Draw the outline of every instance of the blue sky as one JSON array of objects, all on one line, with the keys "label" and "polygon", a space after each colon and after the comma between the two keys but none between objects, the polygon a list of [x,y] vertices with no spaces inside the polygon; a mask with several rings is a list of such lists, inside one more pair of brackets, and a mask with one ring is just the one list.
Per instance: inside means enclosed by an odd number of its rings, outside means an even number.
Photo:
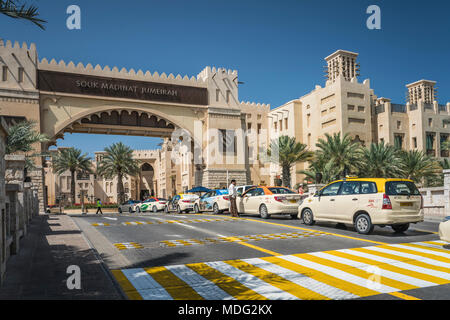
[{"label": "blue sky", "polygon": [[[269,103],[273,107],[308,93],[317,84],[324,85],[323,58],[338,49],[358,52],[361,66],[361,81],[369,77],[376,95],[390,98],[397,103],[405,103],[406,84],[423,78],[437,81],[439,103],[450,101],[450,18],[450,2],[443,0],[411,1],[401,0],[390,1],[362,0],[321,1],[299,0],[294,1],[212,0],[169,0],[129,1],[101,0],[91,1],[42,0],[31,2],[38,6],[42,17],[48,21],[46,30],[42,31],[30,23],[0,16],[0,38],[36,43],[40,58],[52,59],[130,68],[194,76],[208,65],[239,70],[239,80],[245,82],[239,89],[239,100]],[[76,146],[90,153],[119,140],[137,149],[155,148],[160,139],[134,137],[67,134],[64,140],[57,140],[60,146]],[[66,7],[75,3],[81,7],[81,30],[67,30],[66,25]],[[381,8],[381,30],[366,29],[366,8],[374,3]]]}]

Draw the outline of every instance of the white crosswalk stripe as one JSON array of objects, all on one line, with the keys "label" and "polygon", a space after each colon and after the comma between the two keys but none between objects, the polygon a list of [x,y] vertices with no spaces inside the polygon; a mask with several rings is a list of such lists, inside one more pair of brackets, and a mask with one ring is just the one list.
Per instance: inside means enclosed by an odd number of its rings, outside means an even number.
[{"label": "white crosswalk stripe", "polygon": [[[217,300],[248,299],[260,299],[264,297],[271,300],[318,299],[351,299],[381,293],[394,293],[406,288],[422,288],[450,282],[450,266],[450,261],[446,262],[448,253],[437,244],[422,242],[410,244],[399,244],[364,247],[360,249],[347,249],[263,258],[253,258],[237,260],[209,262],[142,269],[138,268],[120,270],[130,283],[125,284],[129,291],[131,286],[142,299],[161,300],[179,299],[184,296],[178,294],[177,290],[194,294],[199,298]],[[368,287],[369,274],[364,278],[368,268],[375,266],[380,267],[380,283],[375,287]],[[163,278],[168,276],[175,280],[165,286]],[[158,272],[166,269],[164,277]]]}]

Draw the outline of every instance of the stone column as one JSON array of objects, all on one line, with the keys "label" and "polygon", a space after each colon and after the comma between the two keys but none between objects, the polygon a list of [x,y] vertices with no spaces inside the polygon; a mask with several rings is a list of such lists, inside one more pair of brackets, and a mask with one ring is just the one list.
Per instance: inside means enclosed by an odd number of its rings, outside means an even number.
[{"label": "stone column", "polygon": [[450,216],[450,169],[445,169],[447,170],[443,170],[444,178],[444,200],[445,212],[445,216]]},{"label": "stone column", "polygon": [[11,233],[13,237],[13,241],[11,247],[11,254],[17,254],[19,250],[20,238],[25,232],[26,229],[24,213],[24,181],[25,155],[5,155],[5,172],[6,192],[9,197],[10,205]]}]

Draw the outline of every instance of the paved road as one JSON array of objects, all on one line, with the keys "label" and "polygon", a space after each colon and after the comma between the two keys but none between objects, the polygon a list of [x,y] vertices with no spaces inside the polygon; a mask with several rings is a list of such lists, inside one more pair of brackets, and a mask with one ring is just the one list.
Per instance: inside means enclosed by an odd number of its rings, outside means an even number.
[{"label": "paved road", "polygon": [[406,233],[396,235],[390,227],[380,228],[376,227],[373,234],[365,236],[355,232],[353,228],[338,227],[334,224],[303,225],[300,220],[292,220],[288,217],[276,217],[266,220],[251,216],[243,216],[237,219],[227,215],[163,214],[164,213],[139,215],[73,216],[73,218],[102,257],[122,289],[130,299],[344,299],[450,299],[450,250],[444,247],[437,234],[438,223],[426,222],[412,226]]}]

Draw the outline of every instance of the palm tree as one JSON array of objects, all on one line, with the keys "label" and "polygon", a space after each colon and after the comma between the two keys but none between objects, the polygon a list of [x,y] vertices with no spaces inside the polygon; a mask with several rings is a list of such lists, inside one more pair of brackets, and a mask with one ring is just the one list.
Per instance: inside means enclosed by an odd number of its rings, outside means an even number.
[{"label": "palm tree", "polygon": [[393,146],[382,143],[372,143],[369,148],[365,148],[361,149],[359,167],[359,176],[364,177],[386,178],[393,177],[397,177],[403,175],[403,165],[401,156],[399,150]]},{"label": "palm tree", "polygon": [[12,18],[17,19],[22,19],[30,21],[36,25],[40,28],[44,30],[46,28],[43,24],[48,22],[39,18],[38,8],[32,5],[28,6],[20,3],[22,1],[14,0],[0,0],[0,13],[4,14]]},{"label": "palm tree", "polygon": [[41,153],[31,152],[34,150],[33,145],[37,143],[44,143],[50,141],[46,134],[42,134],[35,130],[36,122],[32,121],[23,121],[11,126],[8,130],[8,135],[6,140],[6,144],[5,153],[8,154],[21,153],[25,153],[26,159],[26,168],[31,169],[35,166],[32,160],[33,157],[44,156],[46,153]]},{"label": "palm tree", "polygon": [[340,172],[337,171],[332,162],[327,162],[323,157],[319,157],[316,155],[315,159],[309,161],[308,169],[304,170],[300,170],[296,173],[303,174],[306,176],[307,180],[318,182],[316,181],[316,176],[319,172],[322,176],[321,182],[326,184],[337,179],[339,176]]},{"label": "palm tree", "polygon": [[115,143],[104,149],[106,153],[98,165],[97,169],[97,173],[101,176],[108,178],[113,178],[117,176],[118,180],[117,185],[117,198],[120,204],[124,202],[124,196],[123,177],[126,175],[136,176],[139,172],[139,162],[133,158],[133,150],[121,142]]},{"label": "palm tree", "polygon": [[76,148],[68,148],[66,149],[60,149],[56,155],[52,159],[53,171],[59,175],[60,175],[69,170],[71,175],[71,185],[70,189],[71,195],[71,203],[74,204],[75,202],[75,173],[92,173],[91,160],[86,153],[83,155],[81,150]]},{"label": "palm tree", "polygon": [[282,169],[282,185],[291,188],[291,169],[296,163],[309,161],[313,158],[314,152],[308,151],[306,145],[298,142],[293,138],[285,135],[271,141],[267,154],[266,160],[278,164]]},{"label": "palm tree", "polygon": [[331,163],[331,166],[339,173],[343,173],[347,169],[354,173],[358,171],[358,161],[360,144],[353,141],[347,133],[341,138],[341,132],[332,134],[334,135],[325,134],[325,139],[319,139],[316,145],[318,149],[316,152],[316,157],[321,158],[327,163]]},{"label": "palm tree", "polygon": [[404,178],[410,179],[419,184],[423,185],[425,181],[436,178],[436,176],[442,169],[438,161],[427,155],[423,151],[415,150],[408,151],[401,151],[401,157],[403,164]]}]

